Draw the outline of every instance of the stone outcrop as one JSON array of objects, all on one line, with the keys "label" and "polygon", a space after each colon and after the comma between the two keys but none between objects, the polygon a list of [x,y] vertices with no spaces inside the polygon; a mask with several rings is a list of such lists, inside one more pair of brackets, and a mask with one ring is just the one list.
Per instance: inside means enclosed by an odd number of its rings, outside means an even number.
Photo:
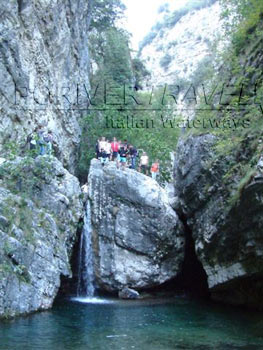
[{"label": "stone outcrop", "polygon": [[124,171],[116,169],[115,163],[111,162],[104,167],[95,158],[91,164],[88,183],[89,191],[89,198],[91,202],[91,212],[93,236],[95,277],[97,285],[101,290],[116,292],[126,287],[134,288],[139,290],[159,285],[177,276],[180,271],[184,257],[184,249],[185,243],[184,230],[176,214],[170,206],[166,193],[155,181],[144,175],[130,169]]},{"label": "stone outcrop", "polygon": [[[178,145],[175,166],[175,186],[180,208],[186,218],[188,227],[191,231],[195,244],[196,255],[201,262],[208,278],[208,285],[213,299],[240,305],[245,305],[259,308],[263,307],[261,298],[263,286],[262,278],[263,274],[263,223],[262,218],[263,200],[262,196],[263,184],[262,176],[255,179],[251,178],[248,183],[239,194],[239,198],[235,202],[231,201],[231,194],[224,178],[228,171],[230,164],[235,164],[235,155],[231,154],[217,159],[213,146],[217,140],[214,136],[208,134],[199,136],[192,136],[180,141]],[[231,179],[232,185],[241,180],[233,173]],[[243,157],[247,156],[244,151]]]},{"label": "stone outcrop", "polygon": [[87,108],[87,91],[89,87],[88,71],[89,67],[89,59],[87,41],[87,32],[90,19],[90,1],[82,0],[78,1],[70,0],[63,1],[55,0],[30,0],[8,1],[0,0],[0,30],[1,34],[0,43],[0,104],[1,108],[0,141],[0,149],[2,154],[8,144],[12,143],[22,146],[26,143],[27,136],[40,124],[53,132],[56,145],[56,155],[71,172],[75,171],[76,152],[80,138],[79,120],[84,112],[79,111]]},{"label": "stone outcrop", "polygon": [[69,261],[74,243],[79,220],[82,215],[83,205],[81,197],[81,192],[78,180],[68,172],[56,158],[45,156],[40,156],[35,159],[31,158],[17,158],[16,160],[3,162],[0,166],[0,293],[0,317],[12,316],[50,308],[59,288],[61,275],[70,277],[71,271]]}]

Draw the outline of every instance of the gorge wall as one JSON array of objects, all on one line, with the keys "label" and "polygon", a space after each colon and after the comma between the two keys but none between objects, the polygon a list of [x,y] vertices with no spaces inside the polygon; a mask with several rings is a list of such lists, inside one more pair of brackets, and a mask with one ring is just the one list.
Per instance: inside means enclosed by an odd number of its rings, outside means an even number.
[{"label": "gorge wall", "polygon": [[[228,81],[232,93],[228,95],[227,106],[219,111],[207,111],[202,114],[198,114],[197,119],[208,121],[210,117],[216,120],[221,120],[227,117],[236,123],[246,120],[249,126],[245,127],[230,128],[211,127],[204,130],[190,130],[180,138],[176,152],[174,174],[175,190],[179,200],[178,208],[183,213],[195,243],[196,254],[208,277],[208,287],[214,300],[261,309],[263,308],[261,296],[263,288],[263,239],[262,204],[263,182],[262,173],[257,165],[262,154],[262,134],[261,130],[262,110],[262,99],[255,99],[255,82],[257,86],[258,96],[262,96],[262,66],[263,62],[262,49],[262,20],[250,32],[243,48],[236,54],[228,55],[235,61],[234,70],[230,63],[225,61],[225,67],[222,71],[220,77]],[[235,104],[237,95],[240,88],[240,81],[244,82],[246,89],[246,104],[241,106]],[[224,108],[232,108],[230,112]]]},{"label": "gorge wall", "polygon": [[[89,56],[87,42],[87,34],[90,20],[92,0],[65,1],[23,0],[5,2],[0,0],[0,107],[1,111],[0,130],[0,150],[1,154],[0,183],[0,317],[17,315],[50,308],[59,289],[61,276],[71,276],[70,258],[75,240],[79,221],[83,214],[83,203],[78,179],[68,172],[75,173],[81,132],[80,121],[87,108],[87,91],[89,91]],[[48,156],[33,158],[24,151],[29,148],[26,144],[27,137],[38,125],[53,132],[55,158]]]},{"label": "gorge wall", "polygon": [[0,299],[0,317],[12,316],[50,308],[59,289],[61,276],[71,276],[70,258],[76,237],[76,232],[80,218],[83,214],[83,206],[80,187],[77,179],[67,171],[57,159],[39,156],[35,159],[18,158],[13,161],[9,161],[0,165]]},{"label": "gorge wall", "polygon": [[[213,299],[219,301],[236,305],[245,305],[250,307],[262,309],[263,268],[262,209],[262,198],[263,180],[256,181],[251,178],[251,182],[244,188],[237,203],[231,203],[230,194],[227,190],[224,180],[224,176],[229,170],[230,159],[220,159],[213,163],[214,152],[213,147],[218,139],[212,135],[208,135],[193,136],[185,140],[180,141],[177,150],[178,154],[175,165],[175,187],[180,203],[180,207],[187,219],[187,224],[191,231],[194,241],[196,254],[207,275],[209,290]],[[231,179],[236,182],[238,177]]]},{"label": "gorge wall", "polygon": [[[56,145],[56,154],[66,167],[73,172],[76,164],[77,152],[81,132],[79,124],[80,117],[86,111],[80,111],[87,108],[87,93],[85,89],[89,90],[89,84],[88,65],[89,57],[87,45],[87,32],[90,20],[90,1],[68,1],[21,0],[8,2],[0,0],[0,74],[1,78],[0,89],[1,118],[0,125],[0,150],[3,155],[8,144],[13,143],[20,146],[25,144],[27,136],[40,124],[53,132]],[[79,98],[77,101],[77,89],[79,85]]]}]

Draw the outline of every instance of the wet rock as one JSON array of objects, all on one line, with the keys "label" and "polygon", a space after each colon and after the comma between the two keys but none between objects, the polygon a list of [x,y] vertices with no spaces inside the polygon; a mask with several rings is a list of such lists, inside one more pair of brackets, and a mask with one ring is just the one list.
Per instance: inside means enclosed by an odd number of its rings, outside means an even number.
[{"label": "wet rock", "polygon": [[137,299],[141,296],[140,295],[137,291],[130,288],[126,288],[128,287],[125,288],[120,291],[119,290],[118,297],[121,299]]}]

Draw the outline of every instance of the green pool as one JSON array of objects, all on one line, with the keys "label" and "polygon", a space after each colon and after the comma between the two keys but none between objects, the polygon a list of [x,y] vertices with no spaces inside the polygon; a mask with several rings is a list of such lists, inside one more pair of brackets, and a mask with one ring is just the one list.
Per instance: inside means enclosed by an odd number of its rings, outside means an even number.
[{"label": "green pool", "polygon": [[130,349],[145,350],[168,350],[172,349],[185,350],[256,350],[263,349],[263,317],[262,313],[247,312],[235,309],[192,300],[182,297],[178,297],[170,300],[125,301],[98,299],[88,303],[86,299],[76,300],[59,300],[51,311],[34,314],[30,316],[0,323],[0,350],[7,350],[74,350],[84,350],[89,349],[100,350],[121,349],[126,350]]}]

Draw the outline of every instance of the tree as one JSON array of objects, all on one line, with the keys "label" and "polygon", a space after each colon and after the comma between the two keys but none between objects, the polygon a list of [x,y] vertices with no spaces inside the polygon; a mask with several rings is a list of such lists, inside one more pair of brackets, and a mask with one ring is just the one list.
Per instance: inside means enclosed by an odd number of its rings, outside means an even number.
[{"label": "tree", "polygon": [[92,12],[91,17],[90,30],[95,28],[99,31],[103,31],[107,30],[111,27],[115,26],[117,20],[123,17],[124,11],[126,8],[124,4],[119,0],[92,0]]},{"label": "tree", "polygon": [[135,79],[135,84],[134,84],[136,89],[142,89],[142,84],[144,80],[148,77],[150,77],[150,73],[146,68],[144,64],[139,58],[136,58],[132,60],[132,64],[133,72]]}]

